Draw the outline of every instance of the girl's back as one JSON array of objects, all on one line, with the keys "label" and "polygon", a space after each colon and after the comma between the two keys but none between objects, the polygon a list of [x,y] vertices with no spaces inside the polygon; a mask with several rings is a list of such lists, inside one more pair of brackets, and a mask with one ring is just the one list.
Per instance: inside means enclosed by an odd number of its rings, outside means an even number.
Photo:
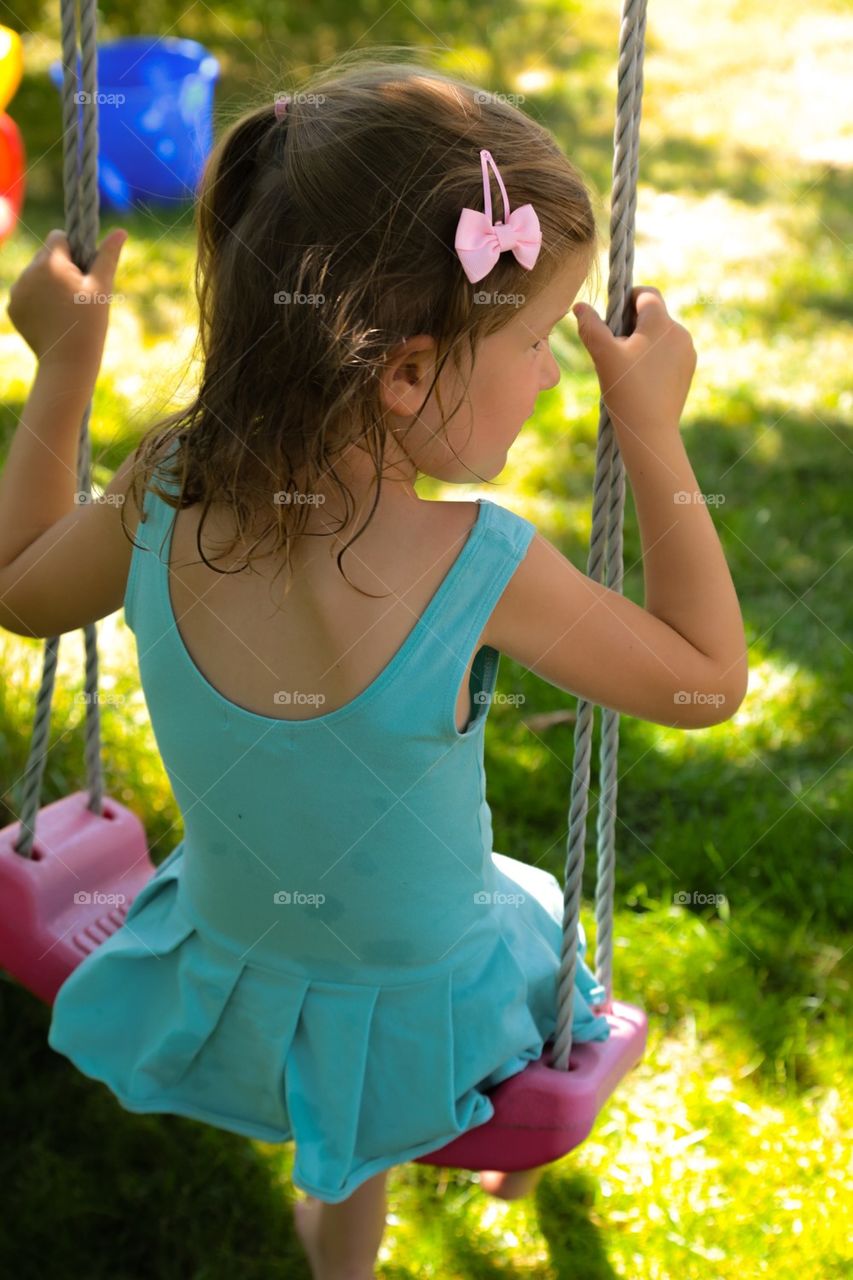
[{"label": "girl's back", "polygon": [[[367,688],[393,659],[449,571],[475,524],[478,504],[467,501],[411,502],[405,513],[391,512],[374,519],[343,559],[348,578],[362,590],[356,591],[342,576],[334,558],[345,540],[330,538],[322,519],[311,522],[318,534],[299,539],[292,555],[293,583],[284,597],[280,556],[254,561],[256,572],[216,573],[198,554],[201,506],[182,509],[176,517],[170,560],[170,596],[183,643],[199,671],[226,698],[260,715],[298,721],[320,716],[346,705]],[[234,523],[226,509],[209,516],[202,529],[202,549],[210,561],[234,538]],[[456,725],[461,733],[469,719],[472,705],[466,679],[459,690]],[[240,548],[215,562],[220,570],[240,568],[245,552]],[[485,631],[474,645],[474,652],[488,641]]]}]

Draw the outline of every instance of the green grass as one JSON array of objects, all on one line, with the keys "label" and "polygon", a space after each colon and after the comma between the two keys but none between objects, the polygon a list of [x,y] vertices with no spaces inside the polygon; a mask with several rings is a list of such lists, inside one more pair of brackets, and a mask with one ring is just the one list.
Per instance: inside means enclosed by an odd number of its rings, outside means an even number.
[{"label": "green grass", "polygon": [[[851,18],[843,3],[718,6],[651,0],[648,23],[634,282],[655,283],[694,336],[700,358],[682,430],[702,490],[722,497],[713,513],[742,603],[750,651],[750,693],[731,722],[691,733],[621,718],[614,994],[648,1010],[648,1053],[604,1109],[588,1142],[548,1170],[532,1200],[507,1205],[483,1198],[471,1173],[407,1164],[389,1178],[390,1216],[378,1273],[386,1280],[433,1276],[444,1280],[658,1278],[839,1277],[850,1273],[849,1096],[844,1068],[850,1012],[851,610],[843,585],[850,543],[849,271],[850,120],[840,118],[839,61]],[[2,985],[3,1219],[0,1264],[9,1274],[111,1280],[308,1276],[290,1220],[292,1149],[253,1142],[173,1116],[133,1116],[46,1046],[49,1011],[12,983]],[[266,9],[154,8],[156,28],[202,39],[224,58],[218,106],[358,41],[406,41],[445,50],[446,66],[499,91],[526,93],[525,109],[546,122],[601,195],[604,227],[609,196],[618,20],[615,4],[502,6],[498,24],[490,6],[318,6],[303,16],[265,17]],[[92,415],[97,482],[103,485],[150,419],[181,399],[192,332],[190,211],[163,209],[119,220],[130,231],[117,282],[128,301],[116,307]],[[575,701],[503,658],[498,689],[523,695],[523,704],[495,703],[486,749],[496,848],[563,875]],[[597,384],[569,320],[560,339],[565,374],[521,438],[493,494],[535,521],[580,567],[586,567],[597,422]],[[131,637],[119,612],[99,625],[103,679],[125,702],[102,713],[107,791],[144,816],[155,862],[172,849],[182,830],[141,696]],[[26,79],[9,109],[22,126],[32,166],[24,224],[2,250],[0,277],[5,292],[50,227],[62,225],[58,101],[43,69],[58,47],[46,38],[28,40]],[[1,825],[17,817],[43,645],[0,633]],[[43,802],[82,785],[82,635],[63,639]],[[0,449],[5,453],[33,371],[28,353],[3,314],[0,320]],[[591,941],[598,783],[596,728],[590,798],[584,918]],[[630,495],[625,526],[625,594],[642,601],[640,547]],[[105,3],[106,35],[122,32],[130,11]],[[525,721],[552,710],[566,714],[548,729]],[[723,895],[714,907],[691,895]]]}]

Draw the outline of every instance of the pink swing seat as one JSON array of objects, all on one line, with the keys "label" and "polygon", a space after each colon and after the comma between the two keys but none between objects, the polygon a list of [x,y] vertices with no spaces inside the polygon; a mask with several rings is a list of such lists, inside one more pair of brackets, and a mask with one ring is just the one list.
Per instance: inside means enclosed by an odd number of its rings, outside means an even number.
[{"label": "pink swing seat", "polygon": [[643,1009],[614,1000],[604,1009],[612,1030],[607,1040],[572,1044],[568,1072],[553,1068],[553,1041],[547,1041],[541,1057],[487,1092],[494,1107],[494,1116],[437,1150],[416,1158],[415,1162],[475,1171],[490,1170],[509,1172],[525,1170],[555,1161],[583,1142],[589,1136],[597,1115],[624,1076],[644,1055],[648,1019]]},{"label": "pink swing seat", "polygon": [[88,809],[89,792],[79,790],[40,809],[30,858],[13,849],[21,833],[20,820],[0,830],[0,966],[43,1001],[52,1005],[58,989],[76,966],[122,925],[135,897],[154,872],[143,826],[137,815],[110,797],[103,797],[101,816]]}]

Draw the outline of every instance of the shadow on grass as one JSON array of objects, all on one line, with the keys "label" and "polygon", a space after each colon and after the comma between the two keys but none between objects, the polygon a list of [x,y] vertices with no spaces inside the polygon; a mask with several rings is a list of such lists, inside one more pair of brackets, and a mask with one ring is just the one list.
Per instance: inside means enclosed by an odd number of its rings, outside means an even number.
[{"label": "shadow on grass", "polygon": [[[33,1258],[39,1275],[85,1274],[97,1280],[183,1279],[189,1275],[214,1280],[239,1275],[247,1280],[309,1280],[309,1271],[292,1224],[292,1144],[260,1144],[179,1116],[127,1113],[104,1085],[85,1076],[46,1044],[51,1010],[15,984],[0,977],[0,1019],[6,1047],[0,1077],[4,1141],[0,1167],[6,1189],[0,1263],[4,1273],[22,1275],[21,1258]],[[607,1280],[615,1274],[606,1259],[601,1232],[589,1219],[595,1191],[585,1178],[547,1176],[536,1190],[538,1220],[552,1256],[547,1275]],[[440,1226],[444,1257],[441,1274],[465,1276],[465,1280],[496,1280],[516,1274],[503,1245],[477,1245],[460,1233],[458,1216],[450,1213]],[[441,1171],[408,1165],[418,1176],[426,1212],[440,1212],[433,1190]],[[394,1265],[386,1273],[402,1277],[415,1273]],[[526,1270],[531,1277],[547,1272]],[[393,1208],[393,1182],[388,1203]]]},{"label": "shadow on grass", "polygon": [[3,1151],[0,1161],[6,1192],[3,1230],[0,1234],[0,1267],[4,1274],[85,1275],[104,1278],[183,1280],[186,1276],[309,1279],[309,1271],[292,1225],[289,1186],[267,1153],[276,1151],[180,1117],[132,1114],[123,1110],[104,1085],[85,1077],[46,1044],[50,1009],[22,990],[0,980],[0,1011],[6,1048],[2,1063]]},{"label": "shadow on grass", "polygon": [[611,1280],[616,1275],[607,1258],[604,1246],[604,1235],[590,1220],[596,1198],[596,1186],[590,1179],[580,1174],[564,1176],[550,1176],[545,1174],[536,1190],[536,1204],[540,1228],[548,1244],[553,1269],[558,1280]]}]

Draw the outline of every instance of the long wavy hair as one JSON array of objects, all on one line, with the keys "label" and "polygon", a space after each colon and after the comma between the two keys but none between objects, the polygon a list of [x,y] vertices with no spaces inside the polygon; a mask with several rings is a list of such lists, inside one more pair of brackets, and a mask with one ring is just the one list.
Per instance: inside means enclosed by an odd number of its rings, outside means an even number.
[{"label": "long wavy hair", "polygon": [[[193,356],[201,350],[201,378],[193,401],[151,425],[134,451],[131,480],[139,510],[147,487],[175,508],[204,503],[196,540],[202,560],[219,573],[250,570],[253,550],[273,536],[271,555],[283,550],[290,585],[291,550],[309,518],[309,504],[292,496],[314,493],[322,476],[353,499],[334,469],[335,458],[356,442],[371,457],[376,473],[376,498],[365,522],[338,554],[336,563],[367,526],[378,502],[388,429],[376,376],[391,351],[410,335],[430,334],[437,346],[435,377],[420,408],[424,407],[448,359],[463,378],[463,349],[473,363],[479,343],[515,316],[519,294],[529,303],[568,259],[584,254],[588,273],[597,266],[598,237],[594,209],[580,173],[545,128],[509,102],[441,71],[359,53],[341,56],[293,89],[287,112],[277,117],[274,90],[228,125],[207,157],[194,213],[199,245],[194,279],[200,320]],[[483,208],[480,149],[486,147],[498,164],[512,209],[530,201],[536,210],[543,236],[539,259],[530,272],[506,252],[479,286],[470,285],[453,246],[461,208]],[[220,570],[204,556],[200,532],[212,504],[225,504],[237,523],[232,548],[268,516],[239,570]],[[504,218],[502,197],[489,168],[494,219]],[[174,496],[155,482],[157,470],[178,489]],[[445,411],[436,392],[442,430],[459,405]],[[488,306],[475,298],[485,288],[495,300]]]}]

